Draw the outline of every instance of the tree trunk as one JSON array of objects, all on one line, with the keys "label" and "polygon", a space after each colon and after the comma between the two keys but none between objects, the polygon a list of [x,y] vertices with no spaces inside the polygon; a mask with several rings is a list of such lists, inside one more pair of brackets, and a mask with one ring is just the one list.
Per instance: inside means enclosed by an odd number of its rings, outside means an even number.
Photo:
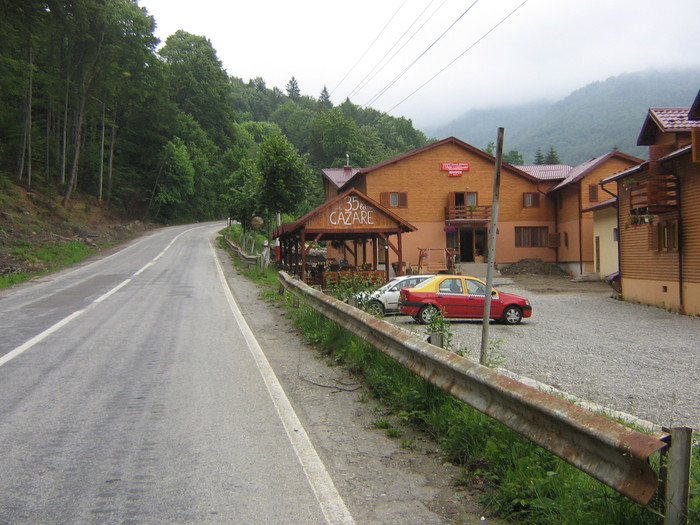
[{"label": "tree trunk", "polygon": [[27,110],[27,119],[28,123],[27,128],[27,186],[31,188],[32,180],[32,127],[33,123],[32,119],[33,99],[33,49],[30,42],[29,49],[29,88]]},{"label": "tree trunk", "polygon": [[61,185],[65,184],[66,180],[67,150],[68,124],[69,93],[70,79],[70,75],[66,74],[66,87],[64,103],[63,122],[62,138],[60,170],[61,175],[60,180]]},{"label": "tree trunk", "polygon": [[78,112],[76,118],[76,129],[73,159],[71,167],[70,179],[62,203],[65,208],[69,201],[73,191],[77,184],[78,168],[81,150],[82,136],[82,129],[85,117],[85,113],[87,101],[87,94],[83,91],[80,101]]},{"label": "tree trunk", "polygon": [[111,196],[112,188],[113,163],[115,143],[116,137],[116,111],[112,117],[111,128],[110,143],[108,157],[107,185],[107,198],[108,203]]},{"label": "tree trunk", "polygon": [[98,202],[102,203],[103,191],[104,167],[104,159],[105,137],[105,105],[103,101],[102,106],[101,136],[100,151],[99,172],[98,181]]},{"label": "tree trunk", "polygon": [[27,187],[31,186],[31,176],[32,172],[31,159],[32,154],[31,147],[32,135],[31,137],[32,119],[33,76],[33,51],[31,41],[28,49],[29,81],[27,91],[25,110],[25,121],[23,133],[18,179],[22,181],[26,164],[27,170]]}]

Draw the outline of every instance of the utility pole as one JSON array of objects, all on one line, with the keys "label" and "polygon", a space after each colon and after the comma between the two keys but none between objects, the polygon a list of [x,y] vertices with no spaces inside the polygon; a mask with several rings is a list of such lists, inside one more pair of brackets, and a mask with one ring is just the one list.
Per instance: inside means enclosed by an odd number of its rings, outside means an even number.
[{"label": "utility pole", "polygon": [[495,268],[495,260],[500,186],[504,132],[504,128],[500,127],[498,131],[492,204],[492,214],[490,226],[490,235],[489,248],[487,262],[487,272],[482,329],[482,334],[480,354],[480,364],[486,364],[488,357],[489,329],[492,293],[493,285],[493,275]]}]

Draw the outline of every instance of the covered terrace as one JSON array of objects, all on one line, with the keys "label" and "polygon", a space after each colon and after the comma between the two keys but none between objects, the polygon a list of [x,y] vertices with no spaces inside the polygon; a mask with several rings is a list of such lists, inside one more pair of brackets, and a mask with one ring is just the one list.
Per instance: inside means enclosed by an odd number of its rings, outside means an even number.
[{"label": "covered terrace", "polygon": [[[415,231],[416,228],[357,190],[352,189],[321,205],[294,222],[282,224],[273,230],[272,237],[280,240],[280,262],[291,272],[308,284],[321,285],[324,290],[329,282],[338,280],[344,275],[356,275],[383,282],[390,279],[389,254],[390,248],[397,256],[396,274],[403,274],[402,234]],[[322,240],[346,254],[345,258],[339,261],[332,258],[310,264],[309,252]],[[380,257],[385,261],[380,269]]]}]

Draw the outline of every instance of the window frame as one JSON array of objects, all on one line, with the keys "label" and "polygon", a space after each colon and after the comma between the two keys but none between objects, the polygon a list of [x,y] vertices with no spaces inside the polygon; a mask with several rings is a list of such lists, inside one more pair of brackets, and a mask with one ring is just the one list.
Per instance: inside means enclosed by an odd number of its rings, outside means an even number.
[{"label": "window frame", "polygon": [[549,227],[545,226],[516,226],[515,229],[514,243],[516,248],[548,248]]},{"label": "window frame", "polygon": [[523,192],[523,208],[540,208],[540,197],[539,192]]}]

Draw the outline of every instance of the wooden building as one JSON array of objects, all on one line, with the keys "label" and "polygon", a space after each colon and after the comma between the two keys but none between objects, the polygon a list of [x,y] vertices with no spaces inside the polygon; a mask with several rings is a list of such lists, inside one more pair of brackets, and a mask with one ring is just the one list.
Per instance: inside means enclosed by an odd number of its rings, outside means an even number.
[{"label": "wooden building", "polygon": [[[323,170],[325,199],[331,199],[349,188],[355,188],[416,227],[416,231],[404,236],[404,252],[407,266],[421,272],[445,271],[453,254],[458,262],[480,262],[487,253],[492,207],[495,164],[494,157],[454,137],[450,137],[367,168],[349,167]],[[501,267],[529,257],[560,264],[574,275],[595,271],[592,212],[582,211],[603,198],[598,193],[600,180],[638,163],[642,160],[614,151],[573,168],[566,165],[540,165],[518,166],[502,164],[496,251],[496,263]]]},{"label": "wooden building", "polygon": [[604,155],[589,160],[571,169],[567,176],[547,191],[547,195],[555,201],[558,246],[557,263],[573,275],[600,274],[599,255],[596,251],[593,218],[593,213],[589,208],[607,200],[610,196],[601,190],[600,181],[611,175],[640,164],[641,159],[614,150]]},{"label": "wooden building", "polygon": [[692,108],[651,108],[644,123],[637,144],[649,146],[649,161],[601,181],[603,188],[612,187],[618,195],[618,220],[620,236],[620,268],[622,295],[627,300],[653,305],[692,315],[700,315],[700,119],[700,92]]},{"label": "wooden building", "polygon": [[[454,137],[450,137],[367,168],[358,169],[348,167],[336,170],[324,170],[325,193],[328,198],[348,188],[355,188],[416,227],[415,231],[404,236],[404,258],[412,268],[433,271],[447,265],[447,257],[453,252],[461,262],[474,262],[487,253],[489,238],[488,231],[491,217],[495,163],[494,157]],[[549,185],[515,166],[504,164],[502,170],[496,259],[500,265],[526,258],[535,258],[555,262],[556,246],[550,243],[556,230],[554,204],[544,194]]]},{"label": "wooden building", "polygon": [[[385,283],[390,277],[390,268],[385,265],[380,268],[379,258],[388,259],[390,250],[400,265],[403,260],[402,236],[416,228],[381,205],[354,189],[349,189],[313,210],[294,222],[282,224],[273,230],[272,237],[280,240],[280,261],[282,265],[306,282],[327,288],[330,281],[337,281],[343,277],[360,277]],[[309,252],[322,240],[343,254],[340,258],[330,257],[323,260],[311,262]]]}]

